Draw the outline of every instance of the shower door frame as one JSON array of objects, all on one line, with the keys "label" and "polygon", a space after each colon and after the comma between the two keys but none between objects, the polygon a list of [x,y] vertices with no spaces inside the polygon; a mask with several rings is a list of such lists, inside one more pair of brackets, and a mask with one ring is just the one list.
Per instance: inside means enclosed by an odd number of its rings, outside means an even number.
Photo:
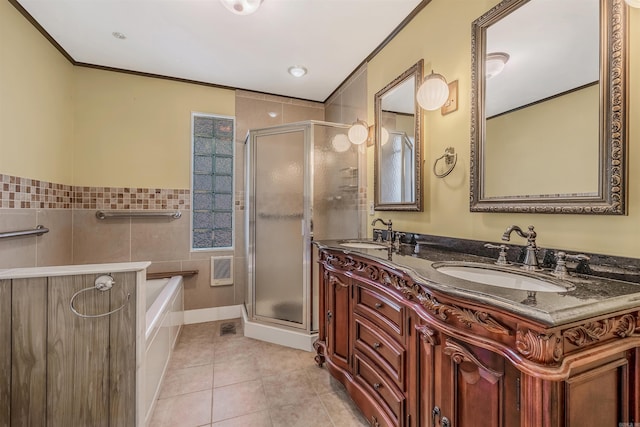
[{"label": "shower door frame", "polygon": [[[312,321],[310,314],[312,310],[311,246],[312,236],[313,188],[313,157],[314,139],[312,130],[315,123],[326,124],[323,122],[307,121],[253,130],[249,131],[246,150],[247,221],[246,225],[248,278],[247,288],[249,293],[247,300],[251,302],[251,306],[247,313],[250,318],[261,322],[275,324],[300,331],[311,333]],[[256,168],[255,155],[257,141],[259,137],[290,133],[303,132],[304,141],[303,170],[304,181],[303,186],[303,217],[301,221],[301,231],[303,242],[302,267],[303,276],[302,281],[302,323],[293,322],[259,315],[256,312],[255,289],[255,254],[256,228],[249,226],[256,221],[255,195],[256,183]]]}]

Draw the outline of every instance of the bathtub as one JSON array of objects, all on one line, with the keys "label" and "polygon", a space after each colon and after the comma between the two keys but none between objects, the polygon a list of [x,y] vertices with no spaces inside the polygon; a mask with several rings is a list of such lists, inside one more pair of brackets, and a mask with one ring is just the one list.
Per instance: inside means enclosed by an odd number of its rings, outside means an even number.
[{"label": "bathtub", "polygon": [[183,297],[183,281],[182,276],[176,276],[169,279],[158,279],[146,281],[145,291],[146,297],[146,319],[144,369],[144,402],[145,426],[149,423],[169,360],[184,320]]}]

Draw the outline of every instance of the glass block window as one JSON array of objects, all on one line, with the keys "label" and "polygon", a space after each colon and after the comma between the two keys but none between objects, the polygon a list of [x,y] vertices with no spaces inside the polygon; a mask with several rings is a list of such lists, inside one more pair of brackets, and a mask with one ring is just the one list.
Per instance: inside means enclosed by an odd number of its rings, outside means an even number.
[{"label": "glass block window", "polygon": [[234,119],[229,117],[193,113],[192,118],[193,139],[192,148],[192,249],[197,250],[220,249],[229,249],[233,247],[233,224],[234,220],[233,207]]}]

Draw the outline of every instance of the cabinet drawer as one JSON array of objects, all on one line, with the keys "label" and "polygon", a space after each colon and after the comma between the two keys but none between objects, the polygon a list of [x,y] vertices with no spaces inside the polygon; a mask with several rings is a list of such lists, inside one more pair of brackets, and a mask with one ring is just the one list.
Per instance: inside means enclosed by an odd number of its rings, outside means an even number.
[{"label": "cabinet drawer", "polygon": [[405,349],[392,338],[367,319],[356,314],[354,316],[354,341],[356,350],[362,352],[389,375],[395,382],[401,390],[405,390],[405,358],[406,353]]},{"label": "cabinet drawer", "polygon": [[404,334],[403,328],[404,308],[391,300],[373,291],[358,285],[355,285],[355,309],[370,318],[382,328],[388,332],[403,336]]},{"label": "cabinet drawer", "polygon": [[404,412],[405,398],[403,394],[399,392],[392,382],[386,379],[384,374],[377,372],[373,364],[364,357],[362,357],[356,353],[354,359],[355,378],[365,387],[369,390],[370,394],[376,398],[386,409],[388,414],[398,425],[404,418]]}]

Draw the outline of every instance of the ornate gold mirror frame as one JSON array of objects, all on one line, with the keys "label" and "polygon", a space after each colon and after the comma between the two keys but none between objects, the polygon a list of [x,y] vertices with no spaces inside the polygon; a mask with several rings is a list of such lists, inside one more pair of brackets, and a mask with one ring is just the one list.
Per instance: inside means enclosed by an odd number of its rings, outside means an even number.
[{"label": "ornate gold mirror frame", "polygon": [[374,95],[375,135],[374,180],[374,202],[375,210],[396,211],[423,211],[422,185],[422,144],[421,140],[422,126],[422,113],[415,99],[416,92],[423,79],[423,59],[420,60]]},{"label": "ornate gold mirror frame", "polygon": [[[485,99],[486,90],[485,63],[488,27],[504,18],[531,0],[504,0],[472,23],[472,66],[470,186],[470,211],[475,212],[510,212],[626,215],[626,197],[627,91],[627,27],[626,6],[623,0],[600,0],[600,22],[599,35],[600,64],[599,91],[600,95],[599,118],[599,146],[597,192],[582,194],[522,194],[505,196],[487,195],[484,175],[486,150],[485,143],[486,130]],[[526,161],[527,153],[523,152],[521,157],[512,161]],[[545,173],[545,165],[541,164],[540,173]],[[503,179],[514,179],[508,175]],[[537,179],[533,176],[526,179]]]}]

